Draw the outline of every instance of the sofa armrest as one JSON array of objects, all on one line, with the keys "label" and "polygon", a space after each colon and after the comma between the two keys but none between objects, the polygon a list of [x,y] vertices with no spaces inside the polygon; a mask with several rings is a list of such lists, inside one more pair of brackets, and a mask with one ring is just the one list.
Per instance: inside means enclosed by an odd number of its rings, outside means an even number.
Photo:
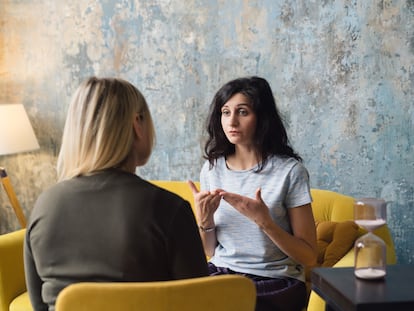
[{"label": "sofa armrest", "polygon": [[332,267],[350,267],[354,266],[354,260],[355,260],[354,256],[355,256],[354,248],[353,248],[349,250],[346,255],[345,255]]},{"label": "sofa armrest", "polygon": [[0,235],[0,311],[9,311],[9,306],[12,300],[26,291],[23,255],[23,245],[26,228],[13,232]]}]

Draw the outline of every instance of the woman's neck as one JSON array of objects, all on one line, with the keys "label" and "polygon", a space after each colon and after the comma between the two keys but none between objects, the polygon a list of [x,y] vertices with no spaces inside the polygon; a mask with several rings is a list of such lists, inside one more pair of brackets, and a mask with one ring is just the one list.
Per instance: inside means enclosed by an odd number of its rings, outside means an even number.
[{"label": "woman's neck", "polygon": [[235,153],[226,157],[226,164],[229,169],[234,170],[247,170],[252,168],[256,166],[261,160],[258,156],[255,150],[251,149],[243,148],[236,148]]}]

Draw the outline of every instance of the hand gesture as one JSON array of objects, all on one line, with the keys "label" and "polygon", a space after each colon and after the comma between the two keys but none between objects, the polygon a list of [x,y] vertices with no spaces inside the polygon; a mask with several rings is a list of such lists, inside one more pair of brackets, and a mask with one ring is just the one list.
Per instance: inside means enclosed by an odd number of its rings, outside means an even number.
[{"label": "hand gesture", "polygon": [[194,201],[196,209],[196,214],[199,224],[205,228],[214,227],[214,220],[213,216],[219,205],[221,198],[219,192],[222,190],[208,191],[199,191],[194,183],[189,179],[188,184],[190,187],[194,197]]},{"label": "hand gesture", "polygon": [[260,188],[256,190],[255,199],[254,199],[234,193],[224,191],[220,191],[219,194],[222,198],[239,212],[253,221],[261,227],[262,227],[270,221],[273,222],[270,215],[269,210],[267,206],[262,199],[261,194],[261,190]]}]

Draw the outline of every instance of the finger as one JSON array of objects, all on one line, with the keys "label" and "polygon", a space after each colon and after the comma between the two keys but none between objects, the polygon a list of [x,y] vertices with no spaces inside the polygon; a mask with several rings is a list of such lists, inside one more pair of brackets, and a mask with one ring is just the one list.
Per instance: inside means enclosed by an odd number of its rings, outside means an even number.
[{"label": "finger", "polygon": [[261,188],[259,188],[256,190],[255,197],[256,195],[256,200],[262,201],[261,194]]},{"label": "finger", "polygon": [[232,193],[224,192],[220,192],[220,194],[221,198],[231,205],[237,204],[242,201],[242,197],[239,195]]},{"label": "finger", "polygon": [[193,181],[189,180],[187,182],[191,190],[194,195],[198,193],[199,192],[197,188],[197,187]]},{"label": "finger", "polygon": [[217,189],[217,194],[222,197],[227,194],[227,192],[223,190],[219,189]]},{"label": "finger", "polygon": [[218,206],[222,198],[221,196],[215,196],[212,201],[215,207],[219,207]]}]

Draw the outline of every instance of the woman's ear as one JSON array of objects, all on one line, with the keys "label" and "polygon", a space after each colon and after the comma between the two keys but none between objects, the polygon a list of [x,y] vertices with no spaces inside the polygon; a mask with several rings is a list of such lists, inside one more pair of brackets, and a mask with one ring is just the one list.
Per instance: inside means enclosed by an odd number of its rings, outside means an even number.
[{"label": "woman's ear", "polygon": [[136,114],[133,121],[133,127],[135,135],[136,136],[138,140],[142,139],[142,122],[139,114],[137,112]]}]

